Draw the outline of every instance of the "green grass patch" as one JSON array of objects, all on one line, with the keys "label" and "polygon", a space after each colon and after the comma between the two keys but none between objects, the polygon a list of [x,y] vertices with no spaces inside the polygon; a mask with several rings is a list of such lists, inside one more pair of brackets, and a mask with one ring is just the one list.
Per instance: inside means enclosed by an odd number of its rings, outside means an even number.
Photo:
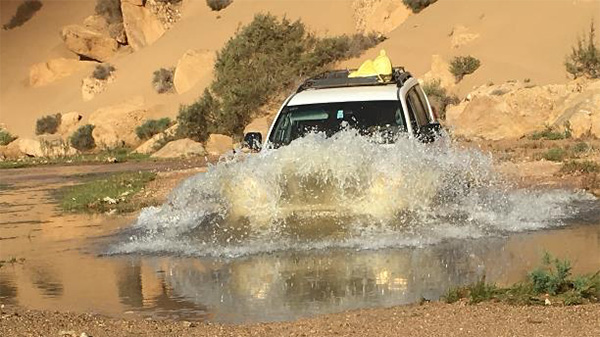
[{"label": "green grass patch", "polygon": [[570,261],[558,259],[546,253],[543,258],[541,266],[529,273],[527,281],[504,288],[498,287],[493,284],[487,284],[484,279],[470,285],[451,288],[443,298],[446,303],[452,303],[465,299],[471,304],[479,303],[485,301],[496,301],[516,305],[544,305],[547,298],[552,303],[560,303],[564,305],[574,305],[600,302],[600,271],[594,274],[582,275],[573,278],[571,272],[572,266]]},{"label": "green grass patch", "polygon": [[60,208],[66,212],[76,212],[101,213],[115,210],[119,213],[124,213],[134,211],[146,205],[135,201],[134,196],[144,188],[146,184],[155,179],[156,174],[152,172],[128,172],[116,174],[105,178],[92,180],[79,185],[71,186],[62,188],[58,193],[60,197]]},{"label": "green grass patch", "polygon": [[600,172],[600,164],[593,161],[588,160],[580,161],[575,161],[571,160],[563,164],[561,168],[560,173],[566,174],[570,174],[585,173],[583,174]]},{"label": "green grass patch", "polygon": [[561,148],[559,148],[555,147],[550,149],[544,153],[543,153],[542,157],[546,160],[558,162],[562,161],[566,158],[567,154],[567,151]]},{"label": "green grass patch", "polygon": [[550,128],[548,128],[542,131],[534,132],[529,138],[533,140],[539,140],[543,139],[550,140],[560,140],[568,138],[570,138],[570,133],[567,129],[563,132],[557,131]]}]

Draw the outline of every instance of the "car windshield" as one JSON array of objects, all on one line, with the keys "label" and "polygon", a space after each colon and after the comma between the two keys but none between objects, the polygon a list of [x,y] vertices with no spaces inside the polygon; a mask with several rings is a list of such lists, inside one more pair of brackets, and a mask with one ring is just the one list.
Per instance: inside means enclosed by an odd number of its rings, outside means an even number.
[{"label": "car windshield", "polygon": [[363,101],[361,102],[344,102],[289,106],[285,107],[277,120],[269,140],[274,147],[279,147],[304,136],[310,132],[323,132],[329,137],[344,128],[353,128],[359,130],[361,135],[382,136],[377,138],[384,142],[391,142],[398,133],[406,130],[403,112],[399,101]]}]

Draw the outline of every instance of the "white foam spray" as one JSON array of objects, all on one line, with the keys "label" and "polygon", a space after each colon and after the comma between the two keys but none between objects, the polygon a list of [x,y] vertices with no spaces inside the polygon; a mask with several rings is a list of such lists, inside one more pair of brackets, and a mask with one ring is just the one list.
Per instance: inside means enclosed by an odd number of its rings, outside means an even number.
[{"label": "white foam spray", "polygon": [[269,150],[250,156],[241,155],[233,156],[186,180],[173,191],[164,205],[143,209],[127,240],[112,246],[109,253],[141,253],[228,257],[283,250],[304,250],[333,248],[374,249],[432,244],[448,238],[471,238],[559,226],[574,212],[572,202],[592,198],[586,194],[563,190],[532,190],[516,189],[493,173],[491,157],[475,150],[460,150],[444,142],[425,144],[403,137],[393,144],[382,145],[347,129],[329,138],[319,133],[309,135],[277,150]]}]

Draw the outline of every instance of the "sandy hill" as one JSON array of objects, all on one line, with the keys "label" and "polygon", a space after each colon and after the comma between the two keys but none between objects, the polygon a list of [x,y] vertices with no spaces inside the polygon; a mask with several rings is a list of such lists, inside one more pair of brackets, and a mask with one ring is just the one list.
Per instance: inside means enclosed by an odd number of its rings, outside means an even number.
[{"label": "sandy hill", "polygon": [[[515,1],[493,0],[440,0],[418,14],[411,16],[400,26],[388,35],[389,39],[373,50],[368,51],[365,56],[372,58],[376,56],[379,48],[385,48],[395,64],[405,66],[414,74],[421,76],[431,68],[431,55],[440,55],[446,62],[459,55],[471,55],[481,60],[481,67],[473,74],[465,77],[458,87],[459,93],[464,94],[469,92],[473,87],[490,82],[499,83],[510,80],[521,80],[528,79],[537,84],[562,83],[568,80],[564,65],[565,58],[578,38],[588,33],[591,21],[600,22],[600,1],[570,0],[527,0]],[[360,64],[360,60],[350,60],[342,65],[352,67]]]},{"label": "sandy hill", "polygon": [[[386,31],[403,23],[386,35],[390,38],[380,46],[386,48],[394,63],[405,65],[419,77],[430,69],[432,55],[437,54],[448,61],[452,56],[470,54],[482,60],[482,66],[475,74],[468,76],[461,82],[459,90],[464,93],[475,85],[492,81],[530,78],[537,83],[564,82],[566,78],[563,64],[564,58],[578,36],[585,33],[593,16],[600,23],[600,1],[494,1],[440,0],[417,15],[409,15],[407,10],[391,0],[235,0],[232,5],[219,12],[213,12],[206,5],[205,0],[184,0],[182,7],[182,18],[155,43],[136,52],[121,51],[109,61],[117,69],[115,81],[90,101],[83,101],[81,93],[81,81],[93,71],[93,64],[71,75],[43,87],[31,87],[28,83],[29,69],[33,64],[59,57],[77,58],[65,48],[59,35],[60,28],[69,24],[81,24],[86,17],[93,14],[95,0],[45,0],[43,8],[28,22],[22,26],[8,31],[0,30],[0,123],[4,123],[10,131],[24,137],[32,136],[36,119],[50,113],[77,111],[85,117],[97,109],[135,98],[142,98],[152,117],[165,116],[176,116],[179,105],[193,102],[210,81],[210,76],[206,76],[191,90],[182,94],[157,94],[151,86],[152,73],[162,67],[173,67],[187,50],[194,49],[215,52],[233,35],[239,26],[249,22],[256,13],[268,12],[291,19],[301,18],[309,28],[319,34],[349,34],[357,32],[357,28],[377,26],[376,16],[386,20]],[[8,0],[1,0],[1,18],[3,24],[10,19],[19,2]],[[363,11],[360,6],[371,6],[382,2],[383,11]],[[342,65],[355,68],[361,60],[350,60]],[[453,30],[458,38],[458,47],[453,47]],[[367,56],[373,57],[380,47],[367,52]],[[389,16],[396,18],[390,28]]]}]

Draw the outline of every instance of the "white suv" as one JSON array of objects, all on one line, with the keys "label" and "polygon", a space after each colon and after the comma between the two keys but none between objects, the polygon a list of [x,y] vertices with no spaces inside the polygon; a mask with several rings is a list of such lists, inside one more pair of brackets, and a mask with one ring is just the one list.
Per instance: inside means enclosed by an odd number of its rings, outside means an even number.
[{"label": "white suv", "polygon": [[329,135],[345,128],[357,128],[362,135],[376,136],[384,142],[393,142],[398,135],[406,133],[426,142],[435,140],[441,129],[434,112],[418,81],[401,67],[394,67],[391,76],[384,80],[379,76],[349,78],[350,70],[340,70],[327,72],[307,80],[291,95],[286,99],[269,130],[265,144],[261,146],[262,138],[260,133],[248,133],[245,137],[245,145],[255,150],[261,148],[276,148],[287,145],[294,140],[302,137],[309,132],[324,132]]}]

